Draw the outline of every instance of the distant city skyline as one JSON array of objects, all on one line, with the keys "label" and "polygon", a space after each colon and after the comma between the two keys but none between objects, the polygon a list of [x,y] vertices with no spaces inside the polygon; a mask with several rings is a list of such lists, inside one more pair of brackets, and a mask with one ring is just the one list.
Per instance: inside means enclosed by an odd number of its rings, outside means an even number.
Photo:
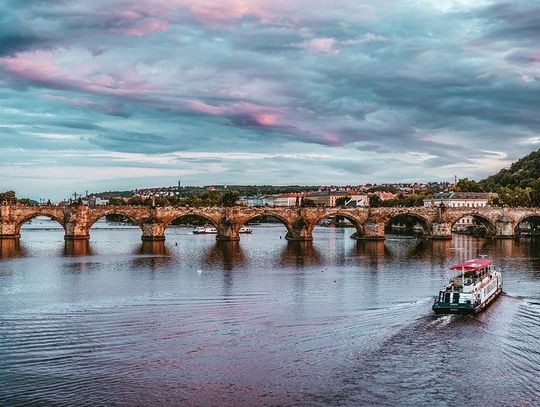
[{"label": "distant city skyline", "polygon": [[15,189],[19,196],[57,200],[70,196],[75,191],[131,190],[137,187],[184,184],[358,185],[363,183],[453,181],[454,176],[482,179],[540,147],[540,124],[535,107],[540,105],[540,56],[538,48],[540,6],[534,1],[462,0],[374,1],[266,0],[123,0],[118,2],[70,0],[0,1],[0,190]]}]

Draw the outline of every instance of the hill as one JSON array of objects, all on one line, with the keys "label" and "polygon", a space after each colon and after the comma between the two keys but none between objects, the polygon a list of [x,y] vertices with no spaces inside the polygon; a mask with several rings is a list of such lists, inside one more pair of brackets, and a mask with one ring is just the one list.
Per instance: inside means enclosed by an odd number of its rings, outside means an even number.
[{"label": "hill", "polygon": [[531,206],[540,207],[540,150],[537,150],[515,162],[507,169],[503,169],[496,174],[489,177],[481,181],[477,184],[481,189],[487,192],[497,192],[500,196],[495,204],[511,206]]},{"label": "hill", "polygon": [[491,176],[484,180],[480,181],[480,183],[485,191],[495,191],[500,187],[507,187],[511,189],[520,188],[532,188],[533,190],[539,187],[540,179],[540,149],[524,157],[514,163],[507,169],[503,169],[496,174]]}]

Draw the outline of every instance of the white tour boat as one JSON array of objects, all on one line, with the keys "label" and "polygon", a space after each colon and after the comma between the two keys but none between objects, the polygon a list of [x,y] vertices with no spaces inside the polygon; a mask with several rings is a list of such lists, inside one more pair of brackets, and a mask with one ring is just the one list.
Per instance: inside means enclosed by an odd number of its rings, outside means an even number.
[{"label": "white tour boat", "polygon": [[462,272],[451,279],[449,283],[441,290],[432,308],[436,314],[475,314],[485,309],[502,291],[502,275],[500,271],[496,271],[492,265],[492,261],[488,259],[482,258],[467,261],[452,267],[451,270]]},{"label": "white tour boat", "polygon": [[200,227],[196,227],[193,231],[192,230],[193,234],[217,234],[217,229],[214,227],[202,226],[198,226]]},{"label": "white tour boat", "polygon": [[253,230],[251,229],[253,228],[243,226],[243,227],[240,228],[239,233],[250,234],[251,234]]}]

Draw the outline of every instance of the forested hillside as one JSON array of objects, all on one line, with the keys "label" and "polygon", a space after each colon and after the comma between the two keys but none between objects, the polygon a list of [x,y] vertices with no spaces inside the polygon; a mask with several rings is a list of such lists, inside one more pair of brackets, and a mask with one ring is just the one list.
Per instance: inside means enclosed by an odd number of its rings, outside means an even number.
[{"label": "forested hillside", "polygon": [[538,187],[540,180],[540,150],[538,150],[512,164],[509,169],[503,169],[496,174],[489,177],[481,182],[481,183],[486,191],[495,191],[499,187],[508,187],[512,189],[519,187],[522,188],[533,188]]},{"label": "forested hillside", "polygon": [[454,191],[469,192],[497,192],[499,196],[490,203],[497,205],[514,207],[527,206],[531,206],[540,207],[540,149],[515,162],[507,169],[503,169],[496,174],[489,177],[479,182],[465,178],[460,180],[454,187]]}]

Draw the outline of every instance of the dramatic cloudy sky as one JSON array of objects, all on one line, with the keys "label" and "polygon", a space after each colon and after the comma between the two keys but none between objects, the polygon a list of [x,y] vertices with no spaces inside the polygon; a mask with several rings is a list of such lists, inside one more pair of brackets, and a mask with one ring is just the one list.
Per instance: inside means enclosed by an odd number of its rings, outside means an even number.
[{"label": "dramatic cloudy sky", "polygon": [[0,0],[0,189],[16,189],[21,196],[61,198],[74,191],[95,191],[175,184],[177,179],[192,185],[234,183],[313,184],[443,180],[466,176],[478,179],[507,165],[513,160],[540,147],[540,6],[537,1],[443,0],[121,0]]}]

